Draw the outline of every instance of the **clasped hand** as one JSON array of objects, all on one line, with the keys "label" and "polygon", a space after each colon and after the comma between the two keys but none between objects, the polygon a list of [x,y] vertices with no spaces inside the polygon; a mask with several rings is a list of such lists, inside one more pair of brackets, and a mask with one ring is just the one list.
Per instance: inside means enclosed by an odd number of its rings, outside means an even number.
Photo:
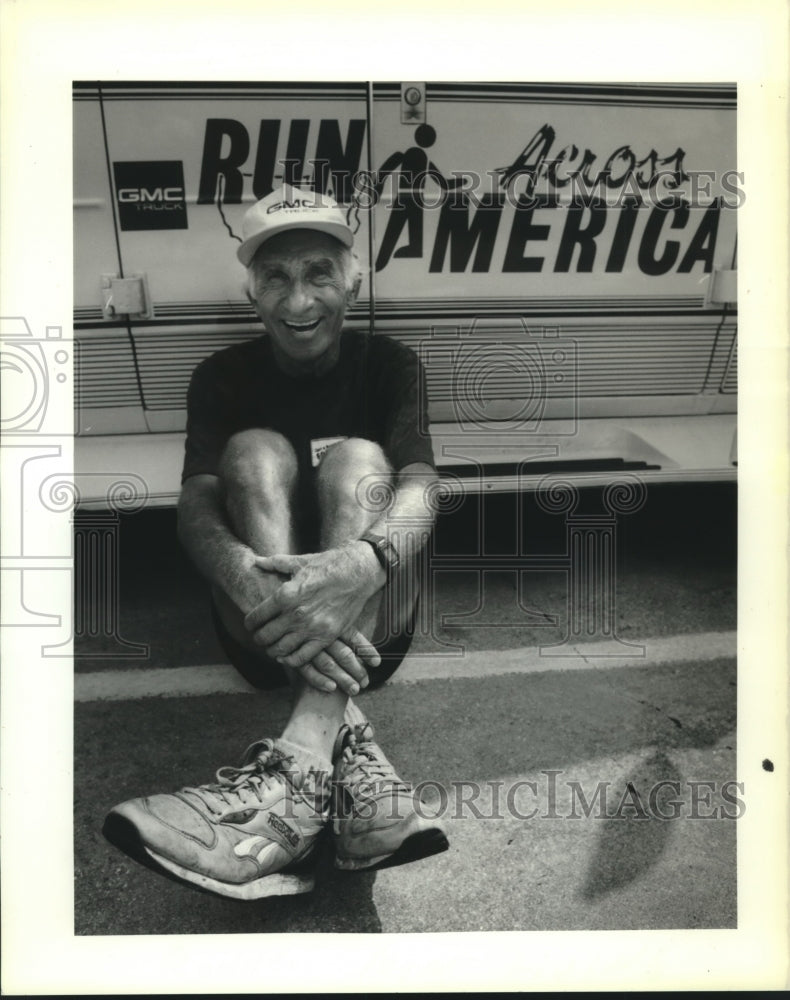
[{"label": "clasped hand", "polygon": [[300,555],[278,555],[256,558],[256,564],[260,569],[290,577],[276,591],[247,614],[244,623],[255,643],[265,648],[267,654],[286,666],[297,669],[311,685],[325,691],[334,690],[338,685],[348,693],[355,694],[368,680],[366,668],[380,665],[380,658],[375,648],[355,625],[367,601],[376,589],[370,586],[349,553],[341,548],[322,552]]}]

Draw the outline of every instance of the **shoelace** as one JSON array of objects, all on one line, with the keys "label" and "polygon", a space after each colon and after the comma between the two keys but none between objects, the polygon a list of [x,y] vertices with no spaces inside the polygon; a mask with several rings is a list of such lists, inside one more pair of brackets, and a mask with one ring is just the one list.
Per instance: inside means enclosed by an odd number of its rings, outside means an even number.
[{"label": "shoelace", "polygon": [[253,744],[246,753],[244,759],[250,761],[240,767],[223,766],[216,773],[216,782],[196,787],[186,787],[183,791],[197,796],[214,812],[223,812],[226,806],[247,806],[251,803],[263,801],[263,793],[288,779],[282,765],[294,761],[266,741],[258,744]]},{"label": "shoelace", "polygon": [[381,781],[383,787],[394,790],[398,789],[409,790],[410,786],[401,780],[390,763],[376,752],[375,744],[367,741],[359,742],[356,736],[352,733],[343,752],[343,759],[346,765],[343,784],[352,787],[363,782],[369,787]]}]

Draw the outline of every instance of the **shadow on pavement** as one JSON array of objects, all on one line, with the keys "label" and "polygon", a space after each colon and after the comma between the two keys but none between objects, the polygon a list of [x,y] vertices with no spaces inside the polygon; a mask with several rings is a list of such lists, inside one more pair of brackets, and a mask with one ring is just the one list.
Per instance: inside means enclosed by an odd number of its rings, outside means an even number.
[{"label": "shadow on pavement", "polygon": [[673,824],[661,815],[670,816],[671,787],[665,784],[661,802],[645,802],[639,790],[660,788],[663,782],[682,784],[682,776],[676,767],[663,752],[658,751],[622,781],[618,781],[614,794],[610,796],[612,818],[602,819],[596,848],[591,855],[581,893],[583,899],[590,901],[621,888],[636,880],[655,865],[666,849],[674,829]]}]

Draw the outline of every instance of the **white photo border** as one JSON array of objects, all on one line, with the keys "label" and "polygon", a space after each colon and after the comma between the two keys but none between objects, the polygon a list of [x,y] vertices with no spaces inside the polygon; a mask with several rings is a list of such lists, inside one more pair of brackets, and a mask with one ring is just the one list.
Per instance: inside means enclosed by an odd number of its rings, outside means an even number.
[{"label": "white photo border", "polygon": [[[260,992],[310,992],[674,988],[779,988],[786,985],[788,942],[787,540],[788,478],[787,415],[787,217],[788,6],[783,2],[671,0],[634,9],[615,0],[558,0],[550,5],[401,2],[394,6],[346,3],[289,5],[233,0],[220,5],[172,0],[69,0],[3,0],[2,19],[2,257],[0,316],[23,316],[37,335],[58,327],[70,339],[72,319],[72,174],[71,86],[73,80],[216,79],[374,80],[427,79],[736,82],[738,87],[738,163],[746,198],[739,217],[739,611],[738,780],[744,782],[747,810],[738,823],[738,930],[389,935],[260,935],[185,936],[75,937],[73,927],[72,760],[73,680],[68,659],[42,659],[36,629],[4,629],[2,693],[3,990],[10,994]],[[71,616],[71,574],[55,569],[47,574],[52,613]],[[73,447],[68,436],[57,437],[52,469],[69,472]],[[35,525],[37,498],[22,495],[20,507]],[[16,506],[7,497],[3,507],[5,539]],[[59,558],[70,551],[69,537],[51,539]],[[64,391],[62,428],[71,425],[70,401]],[[3,454],[4,487],[14,467]],[[759,766],[766,756],[776,763],[772,774]]]}]

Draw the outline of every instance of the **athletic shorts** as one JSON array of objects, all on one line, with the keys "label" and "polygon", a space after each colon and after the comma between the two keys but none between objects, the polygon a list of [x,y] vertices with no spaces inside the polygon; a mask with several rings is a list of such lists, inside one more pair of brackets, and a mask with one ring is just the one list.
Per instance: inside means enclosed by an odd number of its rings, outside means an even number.
[{"label": "athletic shorts", "polygon": [[[229,633],[212,602],[212,616],[218,640],[230,662],[235,668],[250,684],[259,689],[270,690],[290,684],[285,669],[276,661],[264,655],[251,652]],[[406,630],[376,646],[382,661],[379,666],[368,670],[369,684],[362,693],[381,687],[398,669],[410,647],[413,637],[418,604],[417,600]]]}]

